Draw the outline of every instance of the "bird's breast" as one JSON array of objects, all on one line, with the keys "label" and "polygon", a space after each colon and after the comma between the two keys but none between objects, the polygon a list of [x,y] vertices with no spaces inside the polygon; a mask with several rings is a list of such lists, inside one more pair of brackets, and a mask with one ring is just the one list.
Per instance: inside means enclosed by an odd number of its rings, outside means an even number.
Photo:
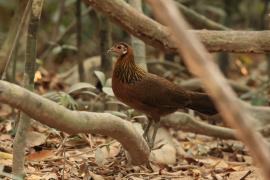
[{"label": "bird's breast", "polygon": [[128,102],[126,102],[128,98],[129,88],[127,84],[122,82],[122,81],[115,77],[113,77],[112,80],[112,88],[114,93],[117,98],[118,99],[123,102],[126,103]]}]

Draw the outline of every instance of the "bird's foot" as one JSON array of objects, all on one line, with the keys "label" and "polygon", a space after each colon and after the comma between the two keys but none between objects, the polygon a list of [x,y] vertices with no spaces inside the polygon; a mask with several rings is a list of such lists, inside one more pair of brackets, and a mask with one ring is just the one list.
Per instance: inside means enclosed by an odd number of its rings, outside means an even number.
[{"label": "bird's foot", "polygon": [[144,132],[143,136],[148,145],[151,151],[154,146],[154,143],[150,140],[149,136],[145,133]]},{"label": "bird's foot", "polygon": [[143,137],[147,143],[149,140],[148,134],[145,132],[143,133]]},{"label": "bird's foot", "polygon": [[148,145],[151,151],[152,151],[154,147],[154,143],[155,142],[152,141],[148,142]]}]

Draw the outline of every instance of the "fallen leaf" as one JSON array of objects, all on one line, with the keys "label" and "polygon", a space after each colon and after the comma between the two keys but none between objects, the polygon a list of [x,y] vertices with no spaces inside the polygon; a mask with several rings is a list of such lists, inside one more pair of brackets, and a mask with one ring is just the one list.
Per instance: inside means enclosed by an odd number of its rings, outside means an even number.
[{"label": "fallen leaf", "polygon": [[55,154],[53,150],[43,150],[41,151],[35,152],[31,154],[30,153],[27,157],[27,160],[32,161],[39,161],[50,158],[50,157],[55,156]]},{"label": "fallen leaf", "polygon": [[102,166],[104,164],[106,159],[105,155],[101,149],[102,148],[97,148],[95,152],[95,161],[98,166]]},{"label": "fallen leaf", "polygon": [[93,179],[94,180],[104,180],[104,178],[100,175],[98,175],[90,171],[88,172],[89,174]]},{"label": "fallen leaf", "polygon": [[12,113],[12,108],[9,106],[5,104],[0,104],[0,117],[3,117],[7,116]]},{"label": "fallen leaf", "polygon": [[0,152],[0,158],[5,159],[12,159],[13,157],[13,155],[9,153],[4,152]]},{"label": "fallen leaf", "polygon": [[159,164],[167,164],[165,165],[174,164],[176,161],[176,149],[173,143],[172,138],[172,137],[165,128],[159,128],[158,131],[156,138],[155,146],[153,147],[157,147],[160,146],[160,148],[153,150],[150,155],[150,161],[153,161]]},{"label": "fallen leaf", "polygon": [[40,145],[45,143],[45,142],[47,138],[47,136],[41,133],[34,131],[29,131],[27,134],[26,143],[27,147],[32,147]]}]

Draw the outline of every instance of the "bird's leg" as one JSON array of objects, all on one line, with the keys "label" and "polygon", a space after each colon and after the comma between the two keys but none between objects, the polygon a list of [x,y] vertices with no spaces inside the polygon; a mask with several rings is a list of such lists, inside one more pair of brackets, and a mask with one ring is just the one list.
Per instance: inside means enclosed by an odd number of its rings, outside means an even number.
[{"label": "bird's leg", "polygon": [[152,149],[154,146],[154,144],[157,132],[158,129],[160,124],[159,125],[159,121],[160,120],[154,122],[154,128],[152,138],[149,144],[150,149]]},{"label": "bird's leg", "polygon": [[145,140],[149,143],[148,133],[153,121],[154,120],[150,117],[148,117],[148,122],[145,128],[144,127],[144,131],[143,136]]}]

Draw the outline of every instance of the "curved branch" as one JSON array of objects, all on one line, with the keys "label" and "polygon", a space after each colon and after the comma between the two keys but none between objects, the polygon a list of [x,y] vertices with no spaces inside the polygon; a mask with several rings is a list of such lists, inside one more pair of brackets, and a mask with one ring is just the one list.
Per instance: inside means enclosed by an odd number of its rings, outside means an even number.
[{"label": "curved branch", "polygon": [[[185,81],[183,81],[179,84],[186,89],[193,90],[199,89],[203,87],[202,86],[200,79],[196,78],[191,78],[193,79],[189,79]],[[243,84],[240,84],[232,80],[229,79],[227,80],[231,87],[237,92],[246,93],[252,91],[252,89],[247,86]]]},{"label": "curved branch", "polygon": [[[167,27],[162,25],[148,17],[137,11],[122,0],[85,0],[85,2],[92,6],[95,9],[101,12],[110,18],[114,22],[133,35],[143,40],[144,42],[157,48],[172,52],[177,52],[176,43],[171,39],[172,34]],[[210,52],[226,51],[227,52],[250,53],[259,53],[270,52],[270,31],[210,31],[204,30],[200,31],[196,30],[197,31],[189,31],[189,33],[193,33],[199,37],[201,41],[206,47]]]},{"label": "curved branch", "polygon": [[123,146],[129,153],[132,159],[132,163],[136,165],[143,164],[148,161],[148,158],[150,151],[147,144],[141,135],[134,128],[131,123],[113,115],[106,113],[100,113],[72,111],[65,108],[66,107],[61,106],[56,103],[42,97],[23,88],[13,84],[4,81],[0,81],[0,101],[4,103],[8,104],[21,110],[28,115],[34,119],[40,122],[49,126],[71,134],[78,133],[97,133],[113,137],[120,142]]},{"label": "curved branch", "polygon": [[195,118],[185,113],[177,112],[172,114],[171,114],[163,118],[162,119],[162,124],[169,127],[179,130],[196,133],[214,137],[225,139],[236,139],[235,132],[235,130],[229,128],[212,125],[203,122],[195,119]]}]

